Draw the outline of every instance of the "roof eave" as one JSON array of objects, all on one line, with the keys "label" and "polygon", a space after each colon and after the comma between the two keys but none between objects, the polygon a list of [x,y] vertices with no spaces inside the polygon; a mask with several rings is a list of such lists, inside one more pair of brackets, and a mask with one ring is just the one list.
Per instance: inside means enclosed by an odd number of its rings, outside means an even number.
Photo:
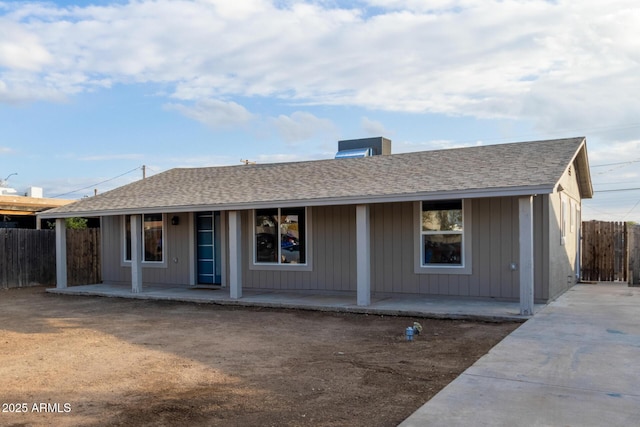
[{"label": "roof eave", "polygon": [[81,217],[94,217],[154,213],[178,213],[204,211],[220,211],[243,210],[277,207],[318,206],[370,204],[450,199],[465,199],[498,197],[531,196],[539,194],[551,194],[554,190],[554,185],[550,184],[545,185],[483,189],[473,189],[450,191],[419,192],[407,194],[395,194],[376,196],[363,195],[359,196],[321,198],[313,199],[297,199],[239,203],[166,206],[89,211],[57,212],[43,212],[37,215],[42,219]]},{"label": "roof eave", "polygon": [[579,183],[581,198],[588,199],[593,197],[594,192],[591,179],[589,163],[586,145],[586,139],[584,139],[574,160],[576,164],[578,184]]}]

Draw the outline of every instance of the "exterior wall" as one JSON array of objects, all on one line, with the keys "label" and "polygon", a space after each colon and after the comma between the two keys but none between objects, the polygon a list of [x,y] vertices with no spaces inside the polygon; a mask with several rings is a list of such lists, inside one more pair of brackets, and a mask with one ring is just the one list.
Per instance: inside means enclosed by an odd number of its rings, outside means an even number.
[{"label": "exterior wall", "polygon": [[[552,300],[567,290],[576,283],[576,269],[579,253],[579,239],[581,222],[579,216],[581,201],[577,179],[574,165],[571,166],[571,175],[567,170],[560,181],[562,189],[549,195],[549,267],[549,291],[548,300]],[[566,208],[566,218],[565,235],[563,239],[562,233],[563,201]]]},{"label": "exterior wall", "polygon": [[[472,199],[472,274],[416,274],[414,270],[415,236],[418,232],[413,202],[401,203],[371,204],[371,266],[372,292],[484,297],[514,300],[519,299],[519,270],[511,271],[511,263],[519,263],[518,197]],[[354,291],[356,286],[355,265],[355,206],[312,207],[311,238],[313,271],[261,271],[247,268],[252,256],[252,241],[251,218],[248,212],[243,215],[243,231],[245,235],[243,253],[246,264],[243,274],[245,288],[292,290]],[[535,300],[544,300],[549,291],[545,287],[548,267],[543,261],[547,259],[544,246],[545,200],[542,196],[534,197],[534,250],[536,254],[535,273]]]},{"label": "exterior wall", "polygon": [[330,206],[310,207],[311,213],[310,234],[312,271],[289,271],[249,269],[249,264],[253,258],[253,239],[252,220],[249,212],[244,212],[242,217],[243,225],[243,233],[244,287],[248,288],[290,290],[351,291],[356,291],[356,251],[355,206]]},{"label": "exterior wall", "polygon": [[116,283],[121,282],[131,282],[131,273],[130,268],[126,268],[121,267],[121,262],[123,257],[122,252],[122,233],[121,228],[122,221],[121,217],[115,216],[109,216],[101,218],[102,242],[102,275],[103,281]]},{"label": "exterior wall", "polygon": [[[518,197],[497,197],[471,200],[472,274],[417,274],[414,267],[415,235],[419,232],[414,202],[377,204],[370,205],[371,233],[371,291],[378,294],[395,293],[483,297],[513,300],[519,299],[519,271],[510,269],[511,264],[519,262]],[[253,258],[253,236],[251,211],[241,211],[242,238],[243,287],[253,289],[335,291],[356,292],[356,236],[355,205],[310,207],[309,238],[311,267],[310,271],[295,270],[261,270],[257,267],[249,268]],[[574,232],[568,227],[564,246],[560,245],[560,197],[576,197],[570,185],[577,184],[574,178],[569,177],[566,188],[567,196],[557,194],[536,196],[533,203],[534,221],[534,294],[536,301],[547,301],[567,289],[567,275],[574,274],[573,265],[576,254],[576,237],[578,223],[574,221]],[[168,217],[165,226],[165,267],[143,265],[143,283],[186,285],[193,283],[194,243],[192,214],[179,214],[179,225],[171,225]],[[103,217],[103,281],[115,283],[131,283],[131,268],[123,263],[122,217]],[[222,250],[228,255],[227,214],[222,212]],[[223,286],[228,265],[228,256],[224,256]]]},{"label": "exterior wall", "polygon": [[[189,214],[183,213],[169,216],[179,216],[179,225],[171,225],[170,218],[166,218],[163,238],[165,243],[164,252],[165,266],[160,266],[142,263],[143,283],[164,284],[174,284],[185,285],[190,283],[191,260],[190,253],[190,247],[194,245],[192,225]],[[131,283],[131,268],[123,262],[123,216],[118,216],[102,217],[102,230],[103,270],[102,275],[103,281],[113,283]]]},{"label": "exterior wall", "polygon": [[477,199],[471,201],[472,213],[472,274],[414,274],[413,262],[415,249],[414,236],[418,231],[413,212],[413,203],[400,203],[373,205],[371,222],[372,234],[372,291],[383,293],[408,293],[513,299],[519,298],[519,273],[510,269],[511,263],[517,263],[519,258],[518,198],[499,198]]}]

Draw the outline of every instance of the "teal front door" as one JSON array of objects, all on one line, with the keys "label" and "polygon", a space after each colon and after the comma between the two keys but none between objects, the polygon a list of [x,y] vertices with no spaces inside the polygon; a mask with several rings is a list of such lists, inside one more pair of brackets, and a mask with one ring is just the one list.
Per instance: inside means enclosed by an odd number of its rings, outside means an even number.
[{"label": "teal front door", "polygon": [[220,212],[202,212],[196,214],[196,221],[197,249],[196,253],[197,261],[197,276],[198,284],[221,284],[220,238],[219,234],[220,226]]}]

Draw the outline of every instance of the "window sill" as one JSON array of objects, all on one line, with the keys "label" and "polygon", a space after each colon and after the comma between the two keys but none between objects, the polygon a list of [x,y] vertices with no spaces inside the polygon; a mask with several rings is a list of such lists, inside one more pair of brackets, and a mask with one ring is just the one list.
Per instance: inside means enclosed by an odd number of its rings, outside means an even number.
[{"label": "window sill", "polygon": [[262,271],[312,271],[312,267],[309,263],[305,264],[282,264],[254,263],[249,264],[249,270]]},{"label": "window sill", "polygon": [[414,274],[436,274],[467,275],[472,275],[472,270],[470,266],[455,266],[457,267],[449,266],[425,266],[419,265],[414,268]]},{"label": "window sill", "polygon": [[[165,261],[161,262],[142,262],[141,265],[142,268],[167,268],[167,263],[168,262]],[[126,267],[130,268],[131,266],[131,261],[125,261],[121,262],[121,267]]]}]

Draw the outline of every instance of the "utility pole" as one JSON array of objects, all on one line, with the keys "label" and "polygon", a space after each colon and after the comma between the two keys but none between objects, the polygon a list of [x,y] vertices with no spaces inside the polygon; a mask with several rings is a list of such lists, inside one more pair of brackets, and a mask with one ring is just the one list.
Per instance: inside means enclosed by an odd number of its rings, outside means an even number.
[{"label": "utility pole", "polygon": [[146,177],[146,165],[142,165],[142,178],[145,179]]}]

